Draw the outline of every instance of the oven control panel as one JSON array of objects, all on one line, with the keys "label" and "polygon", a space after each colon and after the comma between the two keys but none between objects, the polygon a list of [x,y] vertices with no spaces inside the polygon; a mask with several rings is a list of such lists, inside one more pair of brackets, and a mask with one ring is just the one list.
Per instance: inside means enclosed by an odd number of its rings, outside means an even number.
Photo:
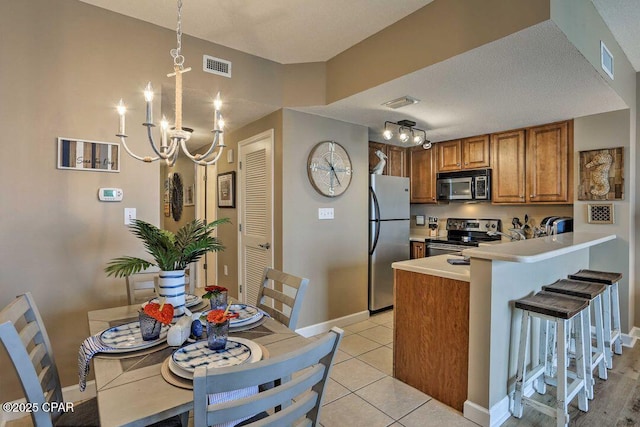
[{"label": "oven control panel", "polygon": [[449,218],[447,221],[447,230],[470,231],[482,232],[493,231],[500,231],[501,228],[499,219],[471,219]]}]

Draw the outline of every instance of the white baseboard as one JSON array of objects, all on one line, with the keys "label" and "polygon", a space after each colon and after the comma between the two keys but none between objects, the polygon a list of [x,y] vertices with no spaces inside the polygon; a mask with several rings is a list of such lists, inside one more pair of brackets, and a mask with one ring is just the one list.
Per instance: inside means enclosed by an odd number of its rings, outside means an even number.
[{"label": "white baseboard", "polygon": [[367,310],[324,322],[320,323],[297,329],[296,332],[304,337],[308,337],[320,334],[329,331],[333,326],[341,327],[367,320],[369,317],[369,311]]},{"label": "white baseboard", "polygon": [[635,326],[630,330],[629,334],[622,334],[622,338],[623,346],[630,347],[634,347],[637,340],[640,339],[640,328]]},{"label": "white baseboard", "polygon": [[489,410],[468,400],[464,402],[463,413],[464,417],[484,427],[497,427],[504,423],[511,415],[509,408],[509,397],[505,396],[502,400],[489,409]]},{"label": "white baseboard", "polygon": [[[78,402],[96,397],[96,388],[95,381],[87,381],[85,392],[80,392],[78,384],[65,387],[62,390],[64,402]],[[0,411],[0,427],[5,427],[8,422],[22,418],[26,416],[25,413],[11,413],[3,411]],[[25,403],[27,399],[24,398],[13,401],[12,403]]]}]

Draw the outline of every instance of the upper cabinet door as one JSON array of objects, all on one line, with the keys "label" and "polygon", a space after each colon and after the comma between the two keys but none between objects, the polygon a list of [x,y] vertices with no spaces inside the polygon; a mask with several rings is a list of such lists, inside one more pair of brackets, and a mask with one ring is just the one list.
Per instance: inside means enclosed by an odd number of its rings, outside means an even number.
[{"label": "upper cabinet door", "polygon": [[540,202],[571,203],[573,199],[572,194],[572,160],[573,122],[569,121],[535,127],[527,129],[527,191],[528,201],[533,203]]},{"label": "upper cabinet door", "polygon": [[402,147],[395,146],[389,145],[387,155],[388,156],[387,163],[387,174],[393,176],[406,177],[408,176],[407,169],[407,158],[406,149]]},{"label": "upper cabinet door", "polygon": [[462,156],[463,160],[462,165],[462,169],[488,168],[490,164],[489,134],[468,138],[462,140]]},{"label": "upper cabinet door", "polygon": [[410,149],[409,155],[410,191],[410,203],[436,203],[436,161],[435,161],[437,149],[436,145],[427,151],[420,146]]},{"label": "upper cabinet door", "polygon": [[491,135],[492,181],[492,203],[525,203],[525,130],[515,130]]},{"label": "upper cabinet door", "polygon": [[451,141],[447,141],[436,144],[438,147],[438,170],[439,172],[460,170],[462,166],[462,144],[461,140],[455,140]]}]

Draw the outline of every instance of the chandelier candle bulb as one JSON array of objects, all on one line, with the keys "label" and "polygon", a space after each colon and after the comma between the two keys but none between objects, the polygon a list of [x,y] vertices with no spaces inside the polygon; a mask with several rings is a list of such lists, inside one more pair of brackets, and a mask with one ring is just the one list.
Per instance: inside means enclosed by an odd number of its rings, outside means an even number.
[{"label": "chandelier candle bulb", "polygon": [[117,111],[119,115],[119,135],[116,136],[125,135],[125,118],[126,108],[124,104],[122,99],[121,98],[117,107]]},{"label": "chandelier candle bulb", "polygon": [[152,107],[152,103],[154,96],[153,89],[150,82],[149,81],[144,91],[144,95],[146,102],[146,123],[148,124],[152,124],[153,122]]}]

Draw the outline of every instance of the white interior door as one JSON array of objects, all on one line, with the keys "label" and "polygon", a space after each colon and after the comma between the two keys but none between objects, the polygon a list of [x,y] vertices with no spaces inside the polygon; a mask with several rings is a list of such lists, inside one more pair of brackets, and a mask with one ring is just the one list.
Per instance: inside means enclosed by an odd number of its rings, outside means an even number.
[{"label": "white interior door", "polygon": [[[205,221],[206,223],[214,221],[217,217],[217,210],[216,206],[217,194],[217,186],[215,181],[217,165],[203,166],[195,165],[195,206],[196,218]],[[202,287],[217,284],[217,254],[214,252],[208,252],[196,265],[195,273],[196,287]]]},{"label": "white interior door", "polygon": [[262,285],[262,279],[264,268],[273,266],[273,162],[272,158],[273,146],[273,129],[239,142],[238,169],[239,173],[238,186],[239,250],[238,259],[239,297],[243,303],[256,304],[259,287]]}]

